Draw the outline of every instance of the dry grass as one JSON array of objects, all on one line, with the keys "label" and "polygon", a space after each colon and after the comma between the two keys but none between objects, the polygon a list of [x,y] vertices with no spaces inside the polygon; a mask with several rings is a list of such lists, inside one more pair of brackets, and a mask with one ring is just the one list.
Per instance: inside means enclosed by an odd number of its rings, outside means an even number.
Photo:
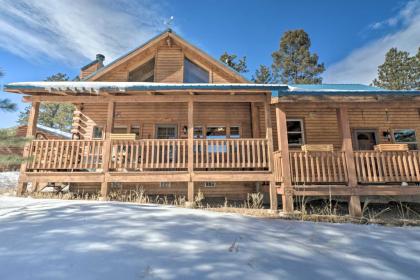
[{"label": "dry grass", "polygon": [[[420,226],[420,204],[411,204],[399,201],[387,204],[376,204],[365,201],[363,205],[361,218],[353,218],[348,215],[347,204],[333,200],[332,197],[321,200],[311,201],[307,198],[303,197],[295,197],[295,212],[287,215],[282,215],[281,211],[273,211],[264,207],[263,202],[264,197],[262,193],[249,193],[246,200],[242,201],[229,201],[226,197],[224,202],[220,201],[216,203],[210,201],[212,199],[206,199],[203,192],[199,189],[195,196],[193,204],[188,207],[198,208],[211,211],[229,213],[234,213],[249,216],[267,218],[275,218],[319,222],[342,223],[348,222],[362,224],[374,224],[398,226]],[[134,189],[124,189],[118,186],[112,188],[109,195],[109,200],[142,204],[153,203],[151,204],[171,205],[179,207],[186,207],[186,196],[168,196],[148,195],[143,188],[139,186]],[[100,193],[68,192],[38,192],[29,194],[32,198],[53,199],[78,200],[101,200]],[[15,195],[16,191],[14,188],[5,188],[0,190],[0,195]]]}]

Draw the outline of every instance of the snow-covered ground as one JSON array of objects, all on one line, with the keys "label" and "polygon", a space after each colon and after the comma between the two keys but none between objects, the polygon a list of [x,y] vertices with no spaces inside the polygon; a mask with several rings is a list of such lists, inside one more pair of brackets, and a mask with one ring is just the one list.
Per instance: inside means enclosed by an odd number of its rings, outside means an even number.
[{"label": "snow-covered ground", "polygon": [[3,189],[7,188],[16,188],[18,183],[19,171],[8,171],[6,172],[0,172],[0,189],[3,188]]},{"label": "snow-covered ground", "polygon": [[253,218],[237,215],[161,206],[88,201],[36,200],[28,198],[0,197],[0,279],[202,279],[402,279],[419,279],[420,255],[420,229],[344,224],[330,224]]}]

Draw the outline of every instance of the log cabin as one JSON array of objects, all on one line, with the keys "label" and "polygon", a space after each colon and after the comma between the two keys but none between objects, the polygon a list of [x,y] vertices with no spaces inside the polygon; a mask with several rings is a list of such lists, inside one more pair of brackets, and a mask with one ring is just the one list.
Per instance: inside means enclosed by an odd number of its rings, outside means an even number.
[{"label": "log cabin", "polygon": [[185,40],[171,30],[167,30],[149,41],[105,66],[103,55],[97,55],[96,59],[81,69],[79,82],[30,82],[10,83],[4,87],[7,92],[23,94],[23,101],[32,103],[28,125],[27,136],[34,136],[40,102],[75,104],[71,140],[34,140],[25,147],[24,155],[33,159],[22,164],[18,190],[21,195],[25,193],[27,183],[67,182],[73,188],[99,192],[105,200],[114,185],[129,189],[140,185],[149,194],[184,195],[190,203],[199,189],[207,197],[225,197],[233,199],[245,199],[248,193],[261,192],[269,198],[270,208],[276,211],[279,199],[283,212],[288,213],[293,211],[295,197],[339,196],[348,198],[350,215],[361,216],[360,196],[412,196],[420,194],[420,169],[420,157],[417,136],[420,132],[420,91],[393,91],[362,85],[305,85],[255,84]]}]

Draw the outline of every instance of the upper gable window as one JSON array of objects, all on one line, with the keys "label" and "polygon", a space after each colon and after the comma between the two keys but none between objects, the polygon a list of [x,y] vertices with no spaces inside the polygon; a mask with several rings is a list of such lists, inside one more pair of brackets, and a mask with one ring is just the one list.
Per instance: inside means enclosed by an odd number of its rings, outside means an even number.
[{"label": "upper gable window", "polygon": [[154,82],[154,74],[155,60],[153,57],[152,59],[143,64],[129,73],[129,76],[128,81],[139,82]]},{"label": "upper gable window", "polygon": [[186,58],[184,60],[184,83],[209,83],[209,72],[194,63],[190,60]]}]

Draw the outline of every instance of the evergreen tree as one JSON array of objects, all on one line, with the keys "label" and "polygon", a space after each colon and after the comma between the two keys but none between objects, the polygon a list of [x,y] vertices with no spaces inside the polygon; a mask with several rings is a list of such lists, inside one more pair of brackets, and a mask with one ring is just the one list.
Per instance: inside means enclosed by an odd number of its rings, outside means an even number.
[{"label": "evergreen tree", "polygon": [[268,84],[273,82],[273,78],[272,73],[269,67],[262,65],[260,65],[259,70],[258,68],[255,72],[255,75],[253,75],[252,80],[253,82],[261,84]]},{"label": "evergreen tree", "polygon": [[375,86],[393,90],[399,90],[420,89],[420,47],[417,54],[418,55],[410,57],[409,53],[405,51],[400,51],[396,48],[391,48],[386,54],[384,63],[378,67],[378,77],[373,80],[373,85]]},{"label": "evergreen tree", "polygon": [[[0,129],[0,167],[6,167],[9,165],[19,164],[22,160],[21,156],[13,153],[15,147],[23,147],[27,139],[20,137],[16,137],[16,129]],[[17,107],[14,103],[7,99],[2,99],[0,102],[0,111],[15,111]],[[0,77],[3,77],[3,72],[0,70]]]},{"label": "evergreen tree", "polygon": [[236,71],[240,73],[244,73],[248,72],[246,57],[239,58],[237,62],[236,59],[238,58],[237,55],[233,54],[228,54],[226,51],[225,53],[221,55],[219,59],[225,64],[227,65]]},{"label": "evergreen tree", "polygon": [[272,64],[274,78],[275,82],[293,84],[309,84],[313,83],[317,84],[322,82],[322,78],[319,76],[326,70],[323,63],[318,64],[318,56],[316,53],[310,54],[311,41],[307,33],[303,30],[292,30],[284,33],[280,41],[279,50],[272,53],[273,61],[273,66]]},{"label": "evergreen tree", "polygon": [[[3,111],[15,111],[17,107],[16,108],[16,104],[12,103],[9,99],[0,99],[0,110]],[[1,69],[0,70],[0,79],[4,75]]]},{"label": "evergreen tree", "polygon": [[[41,104],[39,111],[38,123],[45,126],[69,132],[71,129],[74,107],[72,104],[60,104],[49,103],[45,104]],[[22,125],[27,124],[28,117],[29,115],[30,107],[26,107],[22,113],[21,111],[18,119],[18,123]],[[57,73],[47,78],[46,81],[68,81],[69,77],[65,74],[61,73]]]}]

